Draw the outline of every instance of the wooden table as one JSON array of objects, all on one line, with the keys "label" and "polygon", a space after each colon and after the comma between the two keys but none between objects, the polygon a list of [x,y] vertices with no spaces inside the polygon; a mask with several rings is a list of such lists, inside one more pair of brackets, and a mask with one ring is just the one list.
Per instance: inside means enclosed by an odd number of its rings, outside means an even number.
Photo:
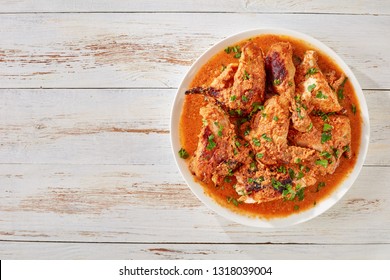
[{"label": "wooden table", "polygon": [[[0,259],[259,259],[378,259],[390,259],[390,1],[314,1],[226,1],[119,1],[97,0],[91,1],[22,0],[0,2]],[[183,180],[174,162],[170,145],[169,125],[171,105],[179,83],[195,59],[218,40],[237,32],[261,27],[278,27],[294,29],[317,38],[335,50],[353,70],[364,90],[370,114],[371,134],[369,151],[362,172],[347,195],[329,211],[306,223],[285,229],[267,230],[244,226],[228,221],[212,212],[193,195]]]}]

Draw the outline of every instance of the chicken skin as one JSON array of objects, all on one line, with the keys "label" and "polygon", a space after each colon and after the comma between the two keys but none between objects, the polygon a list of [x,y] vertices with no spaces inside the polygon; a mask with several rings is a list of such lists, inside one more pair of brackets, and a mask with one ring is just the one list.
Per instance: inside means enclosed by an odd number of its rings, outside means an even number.
[{"label": "chicken skin", "polygon": [[218,106],[212,102],[200,109],[200,114],[203,118],[203,126],[199,135],[198,145],[194,155],[190,161],[189,167],[192,173],[200,180],[206,183],[212,182],[218,186],[226,176],[231,176],[233,171],[239,167],[248,155],[248,151],[242,151],[246,149],[243,145],[238,144],[236,137],[234,125],[230,123],[228,115]]},{"label": "chicken skin", "polygon": [[339,104],[337,96],[328,83],[325,76],[322,72],[317,63],[317,55],[315,51],[310,50],[305,52],[304,58],[301,64],[297,67],[296,78],[297,90],[297,95],[305,106],[310,114],[311,110],[319,110],[326,113],[339,111],[343,108]]}]

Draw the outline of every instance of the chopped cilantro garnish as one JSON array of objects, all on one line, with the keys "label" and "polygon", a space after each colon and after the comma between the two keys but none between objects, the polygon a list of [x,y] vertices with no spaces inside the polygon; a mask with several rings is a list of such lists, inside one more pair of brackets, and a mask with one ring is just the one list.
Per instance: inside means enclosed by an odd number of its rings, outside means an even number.
[{"label": "chopped cilantro garnish", "polygon": [[310,92],[317,86],[314,84],[312,84],[308,86],[307,90]]},{"label": "chopped cilantro garnish", "polygon": [[259,147],[261,144],[261,143],[257,138],[253,138],[252,140],[254,144],[254,145]]},{"label": "chopped cilantro garnish", "polygon": [[268,137],[264,132],[264,135],[263,133],[261,137],[267,141],[268,142],[272,142],[272,138]]},{"label": "chopped cilantro garnish", "polygon": [[325,187],[325,182],[319,182],[317,186],[317,188],[316,192],[320,191],[321,188]]},{"label": "chopped cilantro garnish", "polygon": [[295,175],[295,173],[293,169],[289,168],[288,171],[289,175],[292,181],[293,179],[294,181]]},{"label": "chopped cilantro garnish", "polygon": [[332,137],[330,133],[331,132],[323,132],[321,135],[321,143],[323,144],[328,141],[332,139]]},{"label": "chopped cilantro garnish", "polygon": [[227,201],[228,203],[232,203],[237,207],[238,207],[239,203],[235,198],[231,197],[227,197]]},{"label": "chopped cilantro garnish", "polygon": [[185,159],[189,157],[189,155],[187,151],[183,148],[181,148],[178,153],[179,153],[180,158],[181,158]]},{"label": "chopped cilantro garnish", "polygon": [[247,102],[248,100],[248,99],[244,94],[241,99],[242,99],[243,102]]},{"label": "chopped cilantro garnish", "polygon": [[213,139],[214,139],[214,135],[212,133],[208,138],[208,144],[206,148],[209,150],[211,150],[215,148],[216,146],[216,144]]},{"label": "chopped cilantro garnish", "polygon": [[230,97],[230,101],[235,101],[237,97],[235,96],[237,95],[234,95]]},{"label": "chopped cilantro garnish", "polygon": [[321,92],[323,91],[318,91],[316,95],[316,98],[321,99],[327,99],[328,97]]},{"label": "chopped cilantro garnish", "polygon": [[274,116],[273,119],[274,121],[278,121],[279,120],[278,116]]},{"label": "chopped cilantro garnish", "polygon": [[282,165],[282,166],[277,167],[277,172],[281,173],[286,174],[287,171],[285,166]]},{"label": "chopped cilantro garnish", "polygon": [[249,80],[250,79],[250,75],[249,74],[245,69],[244,72],[243,80]]},{"label": "chopped cilantro garnish", "polygon": [[321,159],[315,161],[317,162],[314,162],[318,165],[320,165],[326,168],[328,167],[328,161],[326,159],[320,160]]},{"label": "chopped cilantro garnish", "polygon": [[263,158],[264,154],[262,153],[258,153],[257,152],[256,157],[260,159]]},{"label": "chopped cilantro garnish", "polygon": [[327,123],[324,123],[323,128],[323,132],[326,132],[331,130],[332,128],[332,126]]},{"label": "chopped cilantro garnish", "polygon": [[333,156],[329,153],[330,152],[324,151],[320,153],[320,157],[321,156],[327,159],[329,159]]},{"label": "chopped cilantro garnish", "polygon": [[310,68],[307,72],[306,75],[314,75],[312,74],[318,73],[318,69],[317,69],[313,67],[314,68]]},{"label": "chopped cilantro garnish", "polygon": [[356,114],[356,105],[352,104],[351,107],[351,109],[354,115]]},{"label": "chopped cilantro garnish", "polygon": [[278,79],[274,79],[273,84],[276,85],[280,85],[281,83],[282,82]]},{"label": "chopped cilantro garnish", "polygon": [[307,131],[311,131],[313,127],[313,123],[311,122],[308,127]]}]

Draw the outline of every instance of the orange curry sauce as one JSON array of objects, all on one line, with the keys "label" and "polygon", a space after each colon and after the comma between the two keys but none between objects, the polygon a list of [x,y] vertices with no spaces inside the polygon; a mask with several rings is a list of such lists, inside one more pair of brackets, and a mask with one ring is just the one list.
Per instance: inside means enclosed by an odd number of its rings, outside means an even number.
[{"label": "orange curry sauce", "polygon": [[[351,83],[347,80],[344,87],[344,99],[339,100],[340,104],[347,110],[347,115],[351,120],[352,141],[351,146],[352,158],[348,159],[341,157],[340,164],[334,174],[317,178],[317,184],[306,188],[304,198],[302,201],[295,200],[291,201],[281,199],[270,202],[250,204],[240,203],[236,205],[232,203],[231,197],[238,199],[238,195],[233,188],[235,181],[219,186],[212,184],[207,185],[194,179],[204,187],[204,192],[212,197],[220,204],[242,214],[250,216],[260,216],[264,218],[280,217],[289,215],[315,206],[317,202],[331,194],[336,188],[352,170],[355,165],[360,144],[361,132],[361,120],[359,104]],[[180,123],[180,134],[182,147],[192,156],[197,147],[198,138],[202,125],[202,118],[199,114],[199,109],[206,104],[203,96],[199,95],[186,95]],[[287,36],[271,35],[262,35],[251,39],[260,46],[265,54],[273,43],[284,41],[289,42],[293,47],[294,55],[302,58],[305,51],[310,49],[318,51],[318,62],[320,69],[324,72],[335,70],[338,75],[342,72],[332,59],[325,55],[320,51],[307,43]],[[222,50],[211,59],[199,70],[189,88],[200,86],[208,86],[214,78],[220,74],[223,67],[233,62],[238,62],[238,58],[234,58],[234,53],[227,54],[224,50]],[[248,40],[244,40],[234,45],[242,47]],[[318,182],[324,182],[326,186],[319,188],[318,186]],[[352,104],[356,109],[355,114],[352,109]]]}]

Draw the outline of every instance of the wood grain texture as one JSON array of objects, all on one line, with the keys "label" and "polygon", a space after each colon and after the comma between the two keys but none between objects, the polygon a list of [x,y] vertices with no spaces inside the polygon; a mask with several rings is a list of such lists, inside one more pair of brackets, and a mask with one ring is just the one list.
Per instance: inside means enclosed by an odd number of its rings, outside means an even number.
[{"label": "wood grain texture", "polygon": [[[279,259],[309,259],[313,260],[330,259],[337,260],[350,259],[354,260],[365,259],[390,259],[390,244],[367,244],[358,246],[346,244],[311,245],[289,244],[285,245],[271,244],[160,244],[130,244],[84,243],[46,243],[42,244],[33,242],[0,242],[0,256],[4,259],[41,259],[46,260],[48,255],[55,259],[63,260],[70,259],[111,259],[116,260],[141,259],[154,260],[167,259],[176,260],[183,259],[206,260],[226,260],[237,259],[241,260],[256,259],[260,260]],[[35,253],[39,251],[39,256]]]},{"label": "wood grain texture", "polygon": [[275,27],[289,28],[306,33],[320,40],[336,51],[351,67],[364,89],[390,89],[390,80],[386,78],[389,71],[390,57],[387,47],[390,43],[390,37],[386,36],[390,22],[390,17],[365,15],[281,14],[196,14],[197,21],[194,25],[194,14],[186,13],[176,13],[84,14],[63,14],[0,14],[2,26],[0,30],[0,88],[34,88],[45,87],[68,88],[89,87],[96,88],[109,87],[113,88],[124,87],[162,88],[177,87],[188,68],[202,52],[221,39],[235,33],[254,28]]},{"label": "wood grain texture", "polygon": [[27,12],[211,12],[222,13],[226,12],[265,13],[337,13],[346,14],[390,14],[390,5],[388,1],[376,0],[361,0],[357,1],[353,0],[342,1],[330,0],[327,1],[315,0],[241,0],[237,1],[233,0],[220,0],[208,1],[204,0],[192,1],[185,1],[167,0],[163,1],[143,0],[122,1],[120,0],[102,0],[84,1],[70,0],[66,1],[56,0],[36,0],[32,1],[24,0],[13,1],[1,1],[0,6],[0,11],[4,13]]},{"label": "wood grain texture", "polygon": [[[321,1],[317,0],[215,1],[122,1],[104,0],[82,1],[34,0],[0,1],[0,259],[301,259],[390,259],[390,128],[388,124],[390,101],[390,58],[389,47],[390,1]],[[288,228],[268,230],[247,227],[228,221],[212,212],[193,195],[181,177],[173,159],[169,138],[169,121],[171,105],[179,83],[191,64],[210,46],[229,35],[249,29],[263,27],[277,27],[294,29],[319,39],[337,52],[353,70],[364,90],[370,114],[371,128],[370,146],[365,165],[357,180],[344,198],[327,212],[306,223]]]},{"label": "wood grain texture", "polygon": [[[29,89],[9,90],[1,89],[0,94],[0,163],[87,164],[165,164],[172,160],[169,130],[169,123],[171,106],[176,90],[172,89],[133,89],[129,90],[67,89],[39,90]],[[364,91],[370,113],[371,129],[370,146],[366,162],[367,165],[390,165],[390,127],[388,123],[390,116],[390,91]]]},{"label": "wood grain texture", "polygon": [[0,171],[0,218],[0,240],[44,241],[113,242],[129,242],[222,243],[272,243],[283,244],[287,243],[344,244],[365,244],[390,243],[390,199],[390,190],[382,184],[390,180],[390,167],[365,167],[352,188],[341,201],[328,211],[313,220],[293,227],[270,230],[258,229],[240,225],[222,218],[210,210],[193,195],[182,179],[172,161],[166,164],[134,165],[74,165],[2,164]]}]

